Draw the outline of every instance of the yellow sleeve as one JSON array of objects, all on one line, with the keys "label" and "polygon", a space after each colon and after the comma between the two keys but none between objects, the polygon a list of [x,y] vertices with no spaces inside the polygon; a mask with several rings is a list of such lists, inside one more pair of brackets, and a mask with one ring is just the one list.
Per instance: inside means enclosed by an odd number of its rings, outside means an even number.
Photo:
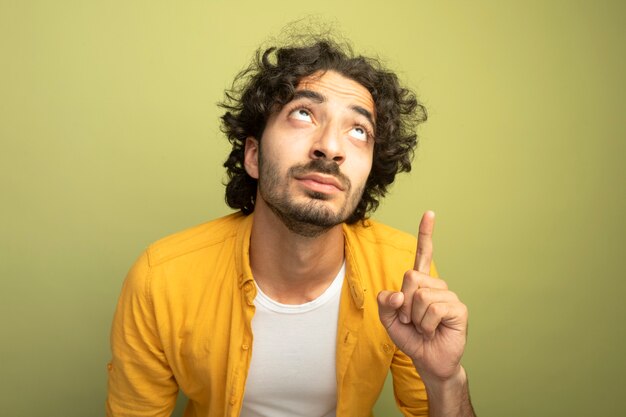
[{"label": "yellow sleeve", "polygon": [[130,270],[124,283],[114,318],[111,333],[112,360],[108,365],[108,392],[106,404],[106,416],[111,417],[137,417],[141,416],[160,417],[170,416],[175,404],[178,387],[164,354],[158,334],[158,329],[150,296],[150,269],[147,253],[144,253]]},{"label": "yellow sleeve", "polygon": [[397,406],[404,416],[418,417],[428,417],[428,401],[425,386],[423,382],[417,373],[411,359],[400,350],[396,348],[396,351],[392,360],[391,369],[393,380],[394,395]]}]

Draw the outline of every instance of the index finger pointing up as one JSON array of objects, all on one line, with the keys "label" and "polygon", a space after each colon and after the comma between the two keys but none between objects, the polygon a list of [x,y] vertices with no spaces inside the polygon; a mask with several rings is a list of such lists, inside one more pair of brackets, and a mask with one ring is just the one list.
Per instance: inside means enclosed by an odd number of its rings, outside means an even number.
[{"label": "index finger pointing up", "polygon": [[417,247],[415,261],[413,269],[425,274],[430,275],[430,270],[433,253],[433,247],[432,238],[434,227],[434,223],[435,213],[432,211],[426,211],[423,216],[420,223]]}]

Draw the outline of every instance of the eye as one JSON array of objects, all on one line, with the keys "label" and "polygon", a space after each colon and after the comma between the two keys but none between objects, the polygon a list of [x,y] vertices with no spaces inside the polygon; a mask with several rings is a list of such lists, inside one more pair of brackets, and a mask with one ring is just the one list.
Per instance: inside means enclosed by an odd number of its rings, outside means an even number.
[{"label": "eye", "polygon": [[300,108],[293,110],[290,114],[290,116],[297,120],[309,122],[312,122],[312,119],[310,111],[305,108]]},{"label": "eye", "polygon": [[355,126],[350,130],[349,135],[358,140],[365,141],[367,141],[368,137],[368,133],[365,128],[364,128],[360,126]]}]

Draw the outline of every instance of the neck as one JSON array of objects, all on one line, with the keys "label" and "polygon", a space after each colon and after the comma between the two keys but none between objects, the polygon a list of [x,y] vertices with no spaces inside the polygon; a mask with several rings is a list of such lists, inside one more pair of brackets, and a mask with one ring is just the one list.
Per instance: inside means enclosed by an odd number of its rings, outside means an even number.
[{"label": "neck", "polygon": [[335,226],[313,237],[301,236],[289,230],[277,216],[266,206],[261,203],[255,209],[250,241],[250,263],[254,279],[264,293],[274,300],[286,304],[301,304],[315,299],[327,289],[341,268],[344,257],[344,238],[341,224]]}]

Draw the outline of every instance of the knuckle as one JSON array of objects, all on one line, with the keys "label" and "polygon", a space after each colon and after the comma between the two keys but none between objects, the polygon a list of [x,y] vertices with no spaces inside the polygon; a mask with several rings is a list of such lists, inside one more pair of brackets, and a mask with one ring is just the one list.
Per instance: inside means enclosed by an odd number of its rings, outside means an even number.
[{"label": "knuckle", "polygon": [[447,282],[440,278],[435,278],[437,279],[439,284],[442,288],[443,289],[448,290],[449,288]]},{"label": "knuckle", "polygon": [[414,270],[407,270],[404,274],[404,282],[409,283],[415,283],[418,279],[418,272]]},{"label": "knuckle", "polygon": [[415,271],[415,279],[419,287],[429,287],[428,282],[428,275],[418,271]]},{"label": "knuckle", "polygon": [[432,293],[430,288],[418,288],[420,289],[416,290],[413,296],[414,301],[421,304],[426,304],[431,299]]},{"label": "knuckle", "polygon": [[430,308],[433,314],[438,317],[444,315],[447,309],[446,305],[442,303],[431,304]]},{"label": "knuckle", "polygon": [[460,301],[457,294],[453,292],[446,289],[447,290],[445,290],[447,294],[450,298],[451,302],[460,303]]}]

